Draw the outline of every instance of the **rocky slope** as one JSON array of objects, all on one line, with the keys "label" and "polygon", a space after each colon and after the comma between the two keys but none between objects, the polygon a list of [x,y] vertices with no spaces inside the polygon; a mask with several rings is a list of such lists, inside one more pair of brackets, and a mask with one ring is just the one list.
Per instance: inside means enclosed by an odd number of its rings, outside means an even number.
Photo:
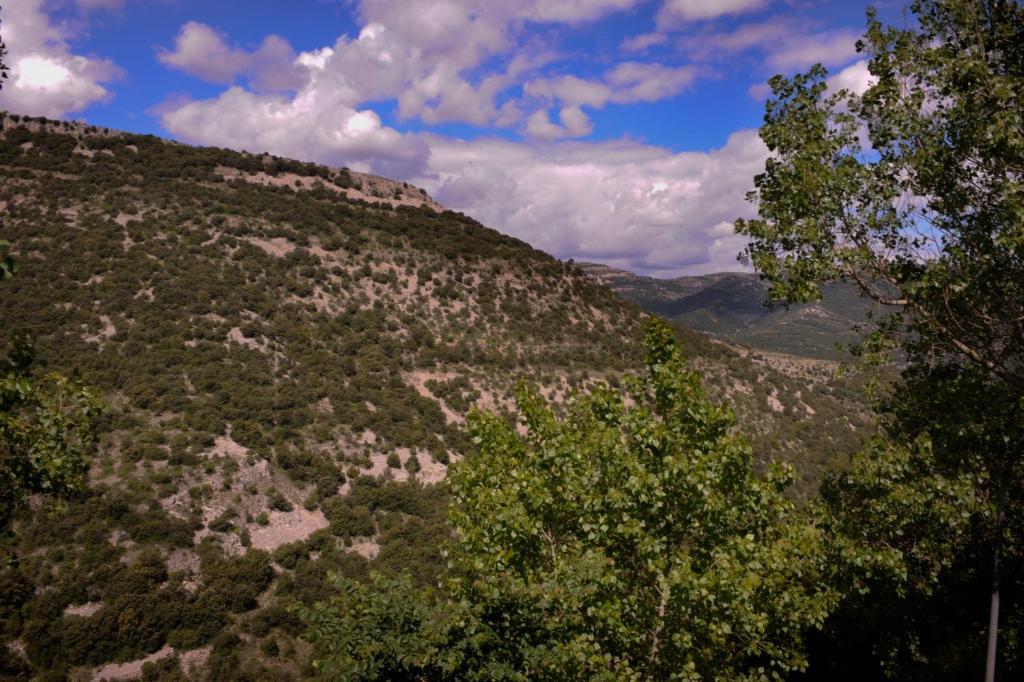
[{"label": "rocky slope", "polygon": [[[296,679],[311,673],[291,605],[320,599],[330,590],[329,571],[360,577],[370,570],[410,570],[420,582],[434,581],[442,565],[447,466],[472,449],[460,426],[470,408],[505,409],[518,379],[530,380],[555,402],[599,379],[614,379],[639,367],[642,312],[569,265],[439,206],[417,188],[372,176],[269,156],[202,148],[63,122],[5,117],[0,145],[0,237],[13,243],[22,270],[0,289],[3,305],[0,344],[19,328],[32,333],[44,368],[72,372],[101,389],[109,406],[88,491],[61,506],[40,500],[20,515],[0,551],[17,559],[0,573],[0,675],[94,678],[140,675],[146,661],[152,680],[196,666],[207,679]],[[794,360],[792,367],[682,330],[685,347],[714,393],[735,403],[740,427],[752,440],[759,463],[776,457],[796,462],[806,490],[854,446],[870,420],[851,384],[835,380],[831,363]]]}]

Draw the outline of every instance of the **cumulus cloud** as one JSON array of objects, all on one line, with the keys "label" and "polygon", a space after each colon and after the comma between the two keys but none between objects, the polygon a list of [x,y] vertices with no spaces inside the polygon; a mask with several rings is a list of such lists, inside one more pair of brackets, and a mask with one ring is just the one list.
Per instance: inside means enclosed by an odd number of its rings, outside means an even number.
[{"label": "cumulus cloud", "polygon": [[[271,152],[279,155],[368,170],[395,177],[405,177],[423,171],[430,151],[423,142],[411,134],[404,134],[382,124],[378,115],[370,109],[357,109],[346,100],[345,93],[326,88],[308,87],[293,98],[275,94],[257,94],[234,85],[215,99],[189,102],[164,112],[160,117],[164,127],[181,140],[195,143]],[[316,82],[320,74],[314,74],[312,81]]]},{"label": "cumulus cloud", "polygon": [[520,16],[534,22],[575,24],[596,20],[613,13],[631,9],[641,4],[644,0],[531,0],[522,4],[518,10]]},{"label": "cumulus cloud", "polygon": [[651,102],[674,96],[693,83],[698,73],[697,69],[691,66],[671,67],[654,63],[625,62],[618,65],[606,75],[606,80],[613,89],[611,101],[619,103]]},{"label": "cumulus cloud", "polygon": [[690,22],[713,19],[727,15],[737,15],[759,9],[767,4],[765,0],[666,0],[656,16],[656,24],[661,30],[675,28]]},{"label": "cumulus cloud", "polygon": [[829,77],[827,82],[830,89],[835,90],[845,89],[856,95],[862,95],[875,83],[876,79],[870,72],[868,68],[868,62],[865,58],[848,66],[837,73]]},{"label": "cumulus cloud", "polygon": [[247,75],[257,89],[293,89],[302,83],[302,71],[295,65],[296,55],[288,42],[277,35],[266,36],[257,50],[249,51],[229,46],[223,36],[212,28],[200,22],[190,21],[183,25],[176,37],[173,50],[158,50],[158,59],[165,65],[212,83],[231,84],[241,75]]},{"label": "cumulus cloud", "polygon": [[121,72],[115,64],[109,60],[73,54],[61,27],[51,24],[42,7],[42,0],[21,0],[4,6],[3,35],[8,48],[9,79],[0,92],[0,108],[26,114],[60,118],[110,97],[104,84],[117,79]]},{"label": "cumulus cloud", "polygon": [[706,30],[690,34],[680,39],[679,46],[692,58],[698,60],[727,60],[742,52],[755,51],[763,55],[765,66],[770,69],[788,71],[805,68],[817,62],[832,66],[848,63],[856,54],[856,42],[860,36],[860,30],[846,28],[815,32],[808,30],[805,24],[790,18],[775,17],[763,21],[749,22],[727,31]]},{"label": "cumulus cloud", "polygon": [[768,62],[774,69],[789,70],[806,67],[819,62],[828,67],[846,63],[856,55],[856,42],[861,36],[861,31],[852,29],[831,30],[803,36],[795,36],[783,41],[774,49],[769,50]]},{"label": "cumulus cloud", "polygon": [[667,37],[664,33],[651,32],[628,37],[622,41],[620,47],[623,51],[630,52],[638,52],[643,51],[653,46],[662,44],[667,41]]},{"label": "cumulus cloud", "polygon": [[538,78],[525,83],[523,90],[527,96],[550,103],[560,102],[564,105],[560,113],[561,125],[553,124],[545,110],[538,110],[528,118],[525,132],[532,137],[547,139],[584,136],[592,132],[589,120],[580,107],[585,106],[600,109],[610,102],[621,104],[656,101],[674,96],[693,83],[699,71],[691,66],[670,67],[662,64],[634,62],[621,63],[606,72],[601,80],[583,79],[569,74],[553,78]]},{"label": "cumulus cloud", "polygon": [[592,128],[589,118],[578,106],[562,107],[559,113],[560,124],[552,123],[549,114],[546,110],[539,110],[535,112],[527,119],[526,132],[530,137],[550,140],[568,137],[582,137],[592,133]]},{"label": "cumulus cloud", "polygon": [[458,141],[436,136],[424,136],[431,148],[430,173],[415,179],[446,205],[465,212],[494,227],[558,256],[597,261],[641,272],[668,275],[737,269],[736,256],[744,242],[732,232],[732,221],[752,212],[744,197],[754,174],[762,170],[767,151],[755,131],[735,132],[723,147],[707,152],[672,153],[666,149],[625,141],[595,143],[567,142],[550,145],[527,145],[501,140]]},{"label": "cumulus cloud", "polygon": [[81,9],[86,11],[97,10],[110,10],[117,9],[124,5],[125,0],[75,0],[75,4]]},{"label": "cumulus cloud", "polygon": [[[268,38],[258,49],[251,52],[230,45],[225,37],[197,21],[184,24],[172,48],[158,54],[163,63],[211,82],[233,84],[244,74],[256,90],[288,87],[303,90],[312,61],[320,72],[320,81],[343,92],[348,106],[374,101],[395,100],[399,119],[418,118],[428,124],[463,122],[478,125],[514,126],[524,121],[524,106],[507,91],[556,58],[554,53],[537,44],[518,45],[516,39],[525,23],[579,24],[633,8],[643,0],[509,0],[500,4],[483,0],[418,0],[413,6],[406,0],[362,0],[355,9],[362,28],[356,37],[342,36],[333,45],[313,53],[293,55],[284,40]],[[579,113],[565,112],[574,131],[582,130]]]}]

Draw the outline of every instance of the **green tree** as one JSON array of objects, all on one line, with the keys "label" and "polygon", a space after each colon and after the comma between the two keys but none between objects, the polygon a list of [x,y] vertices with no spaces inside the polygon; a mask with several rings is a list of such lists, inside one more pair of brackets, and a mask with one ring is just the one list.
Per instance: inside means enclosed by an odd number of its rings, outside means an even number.
[{"label": "green tree", "polygon": [[[12,513],[31,494],[67,495],[82,487],[88,466],[87,459],[92,450],[95,437],[95,421],[102,407],[98,395],[78,382],[55,373],[39,379],[30,375],[34,354],[32,340],[26,335],[16,333],[11,340],[11,349],[5,357],[0,357],[0,529],[6,528]],[[6,251],[8,243],[0,240],[0,282],[14,275],[17,269],[16,261]]]},{"label": "green tree", "polygon": [[[745,255],[770,282],[772,298],[798,303],[819,298],[822,285],[835,280],[851,282],[876,303],[889,307],[860,348],[870,359],[897,348],[908,369],[887,405],[889,434],[898,447],[882,451],[882,457],[904,451],[923,438],[929,445],[928,454],[905,462],[921,471],[920,481],[939,481],[964,493],[958,513],[973,501],[973,536],[987,543],[992,580],[988,651],[988,679],[994,675],[1002,561],[1019,562],[1021,459],[1024,443],[1024,113],[1024,8],[1008,0],[918,0],[911,5],[917,21],[908,27],[886,27],[870,11],[867,32],[857,47],[868,56],[872,83],[863,94],[831,89],[821,65],[793,78],[774,77],[761,135],[771,152],[763,173],[755,178],[758,218],[737,221],[737,231],[751,238]],[[916,539],[949,551],[942,561],[957,568],[931,574],[930,586],[918,585],[917,596],[962,573],[965,548],[934,541],[934,525],[911,529]],[[860,528],[867,546],[886,534],[886,528]],[[966,474],[974,483],[969,493],[958,484]],[[848,488],[867,494],[859,482],[850,479]],[[902,500],[887,494],[880,498],[897,507]],[[920,663],[922,651],[909,652]]]},{"label": "green tree", "polygon": [[801,644],[804,632],[821,624],[838,596],[825,585],[823,533],[798,512],[784,493],[793,479],[789,468],[774,465],[763,478],[753,474],[748,445],[731,433],[733,413],[705,397],[697,374],[688,370],[670,329],[652,319],[647,332],[647,376],[627,382],[625,394],[603,386],[575,400],[561,418],[534,392],[522,388],[517,399],[527,435],[500,415],[475,412],[468,428],[479,450],[452,468],[454,540],[449,552],[450,576],[443,606],[411,596],[402,603],[348,586],[339,603],[312,611],[313,641],[319,643],[325,668],[378,680],[377,671],[425,676],[446,652],[441,668],[448,677],[488,679],[763,679],[806,666]]},{"label": "green tree", "polygon": [[7,358],[0,358],[0,527],[6,527],[13,511],[31,494],[65,496],[83,487],[95,436],[95,422],[102,408],[96,393],[72,379],[53,373],[41,378],[32,376],[29,371],[33,357],[31,341],[24,335],[16,335]]}]

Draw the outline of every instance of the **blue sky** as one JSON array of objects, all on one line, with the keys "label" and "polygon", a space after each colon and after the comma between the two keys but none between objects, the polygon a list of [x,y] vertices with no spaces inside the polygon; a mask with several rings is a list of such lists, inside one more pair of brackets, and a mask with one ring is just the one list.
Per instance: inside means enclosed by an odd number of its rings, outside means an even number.
[{"label": "blue sky", "polygon": [[[755,132],[763,115],[766,80],[774,73],[793,73],[823,61],[840,85],[859,89],[869,82],[865,62],[852,48],[864,25],[865,4],[851,1],[677,0],[249,0],[6,0],[0,13],[12,74],[0,95],[0,108],[170,137],[184,142],[263,151],[388,175],[420,184],[443,203],[563,258],[598,261],[660,276],[734,269],[742,241],[732,233],[731,221],[753,211],[743,198],[767,155]],[[900,4],[879,6],[883,19],[901,20]]]}]

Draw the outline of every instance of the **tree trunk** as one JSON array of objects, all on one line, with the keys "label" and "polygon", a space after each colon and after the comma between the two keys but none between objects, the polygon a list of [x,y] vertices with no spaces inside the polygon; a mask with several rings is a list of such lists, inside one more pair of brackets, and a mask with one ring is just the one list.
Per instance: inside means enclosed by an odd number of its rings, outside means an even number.
[{"label": "tree trunk", "polygon": [[995,531],[995,538],[993,556],[993,573],[986,664],[985,682],[994,682],[997,656],[998,625],[1000,605],[1000,558],[1004,523],[1005,519],[1005,495],[1001,494],[998,502]]}]

